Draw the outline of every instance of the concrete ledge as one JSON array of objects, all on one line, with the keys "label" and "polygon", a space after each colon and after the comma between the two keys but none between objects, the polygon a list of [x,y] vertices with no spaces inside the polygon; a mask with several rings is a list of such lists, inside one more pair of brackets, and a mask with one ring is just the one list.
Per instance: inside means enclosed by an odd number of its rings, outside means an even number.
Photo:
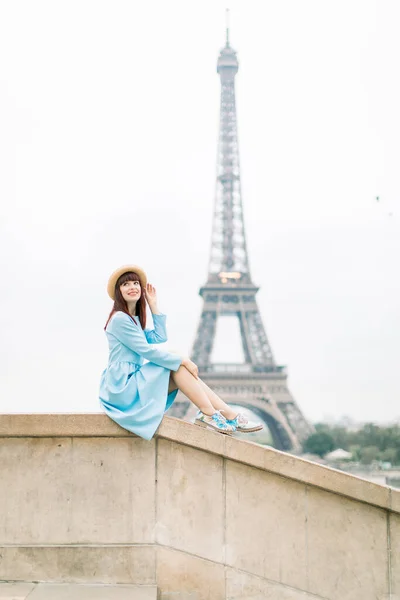
[{"label": "concrete ledge", "polygon": [[150,443],[120,428],[104,414],[34,415],[0,415],[0,581],[23,585],[3,588],[3,600],[51,600],[98,600],[151,600],[142,594],[159,589],[162,600],[263,600],[376,600],[400,595],[400,492],[272,449],[221,435],[173,418],[164,418],[156,437]]},{"label": "concrete ledge", "polygon": [[368,481],[362,478],[300,458],[294,455],[271,448],[225,436],[203,429],[177,419],[165,417],[158,431],[159,437],[173,441],[222,456],[228,459],[241,463],[335,493],[378,507],[400,512],[400,491]]},{"label": "concrete ledge", "polygon": [[123,437],[132,436],[132,434],[118,425],[103,413],[55,413],[51,414],[43,413],[37,413],[33,414],[0,414],[0,437],[67,437],[71,436],[76,437]]},{"label": "concrete ledge", "polygon": [[[200,428],[176,418],[165,417],[157,433],[157,437],[182,444],[266,471],[315,487],[400,514],[400,490],[376,484],[352,475],[302,459],[293,455],[270,448],[266,448],[256,444],[231,438]],[[0,414],[0,437],[137,437],[120,427],[103,413],[83,414]]]}]

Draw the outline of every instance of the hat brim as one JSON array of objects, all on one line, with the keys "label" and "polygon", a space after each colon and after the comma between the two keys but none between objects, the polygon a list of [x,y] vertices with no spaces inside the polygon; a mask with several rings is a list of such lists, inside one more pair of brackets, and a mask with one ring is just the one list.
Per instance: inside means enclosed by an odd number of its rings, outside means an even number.
[{"label": "hat brim", "polygon": [[107,292],[111,299],[115,301],[115,286],[119,277],[125,273],[129,272],[133,272],[137,274],[139,278],[140,282],[142,288],[145,288],[147,283],[147,277],[145,272],[142,268],[137,265],[124,265],[113,272],[110,277],[107,286]]}]

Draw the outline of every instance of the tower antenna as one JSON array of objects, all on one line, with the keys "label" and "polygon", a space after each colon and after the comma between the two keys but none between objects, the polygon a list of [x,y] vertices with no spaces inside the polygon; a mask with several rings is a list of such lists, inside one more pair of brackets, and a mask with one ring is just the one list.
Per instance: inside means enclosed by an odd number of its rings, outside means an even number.
[{"label": "tower antenna", "polygon": [[229,37],[229,20],[230,12],[228,7],[226,10],[226,47],[228,47],[230,46]]}]

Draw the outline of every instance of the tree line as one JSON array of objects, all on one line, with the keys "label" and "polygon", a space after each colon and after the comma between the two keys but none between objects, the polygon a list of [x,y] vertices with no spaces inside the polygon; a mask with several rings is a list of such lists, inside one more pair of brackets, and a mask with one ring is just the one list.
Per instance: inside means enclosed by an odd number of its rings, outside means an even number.
[{"label": "tree line", "polygon": [[332,425],[325,423],[317,423],[315,426],[316,432],[310,436],[305,442],[303,448],[304,452],[308,452],[322,456],[335,449],[341,448],[352,453],[354,462],[355,460],[364,464],[369,464],[374,461],[386,461],[392,463],[392,465],[400,465],[400,425],[381,426],[371,423],[364,424],[362,427],[355,431],[346,429],[345,427]]}]

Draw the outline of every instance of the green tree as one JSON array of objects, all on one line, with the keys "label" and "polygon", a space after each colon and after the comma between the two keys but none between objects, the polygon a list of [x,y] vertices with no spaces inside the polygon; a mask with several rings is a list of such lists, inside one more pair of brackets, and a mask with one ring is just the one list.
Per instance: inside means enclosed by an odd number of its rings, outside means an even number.
[{"label": "green tree", "polygon": [[352,454],[352,459],[355,461],[359,461],[361,457],[360,455],[361,447],[359,444],[351,444],[348,449]]},{"label": "green tree", "polygon": [[323,456],[334,449],[335,445],[333,437],[325,431],[318,431],[308,437],[304,444],[304,451],[309,453],[316,454],[322,457]]},{"label": "green tree", "polygon": [[396,462],[397,454],[397,449],[395,448],[390,448],[390,447],[385,449],[385,450],[381,452],[379,458],[383,461],[388,461],[392,463]]},{"label": "green tree", "polygon": [[[400,465],[400,424],[392,425],[388,427],[383,426],[379,426],[373,423],[367,423],[357,430],[348,430],[344,427],[335,425],[333,426],[326,423],[318,423],[314,426],[318,434],[324,433],[330,435],[334,443],[334,448],[342,448],[351,452],[355,460],[361,460],[361,449],[369,448],[364,455],[364,461],[371,461],[376,459],[389,460],[394,465]],[[378,454],[370,449],[372,447],[378,450]]]},{"label": "green tree", "polygon": [[361,458],[361,463],[364,464],[371,464],[375,459],[376,461],[379,457],[379,448],[376,446],[369,446],[361,448],[360,452]]}]

